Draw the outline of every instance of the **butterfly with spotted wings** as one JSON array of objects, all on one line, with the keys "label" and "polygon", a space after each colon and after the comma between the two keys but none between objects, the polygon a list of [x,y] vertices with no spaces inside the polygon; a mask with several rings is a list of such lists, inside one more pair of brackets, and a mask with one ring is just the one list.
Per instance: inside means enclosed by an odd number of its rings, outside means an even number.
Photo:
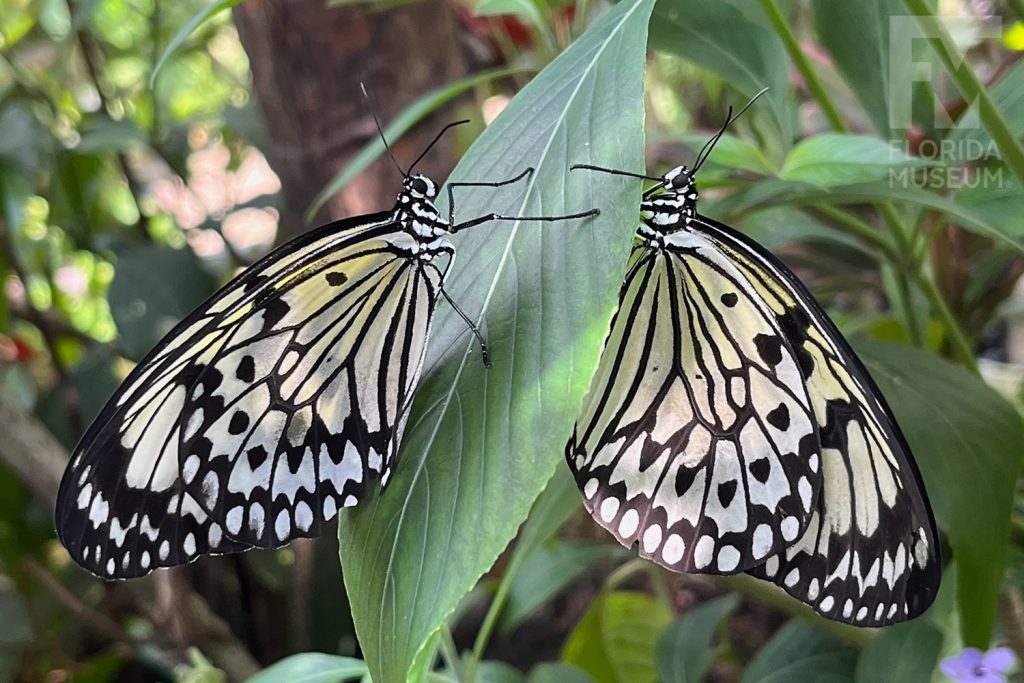
[{"label": "butterfly with spotted wings", "polygon": [[369,493],[374,482],[388,483],[421,370],[431,321],[439,295],[452,305],[479,341],[485,365],[487,348],[476,328],[442,288],[456,251],[450,236],[488,221],[552,221],[596,216],[596,210],[562,216],[507,216],[493,213],[456,224],[453,190],[458,187],[500,187],[531,176],[532,168],[506,181],[449,183],[447,221],[434,206],[438,186],[412,170],[444,133],[462,121],[447,125],[406,172],[393,160],[404,180],[393,210],[339,220],[314,230],[277,249],[225,285],[175,327],[132,371],[76,446],[59,488],[55,517],[58,536],[78,565],[105,579],[138,577],[158,568],[183,564],[203,555],[282,546],[299,537],[315,537],[340,508],[354,506]]},{"label": "butterfly with spotted wings", "polygon": [[565,453],[589,513],[626,547],[639,546],[639,554],[675,571],[721,574],[745,572],[773,582],[827,618],[862,626],[881,626],[919,616],[936,597],[941,572],[936,528],[920,474],[891,411],[866,369],[806,287],[773,254],[740,232],[698,213],[695,175],[734,118],[731,109],[724,126],[700,151],[692,169],[680,165],[660,178],[588,165],[574,167],[655,181],[643,195],[639,228],[602,355]]}]

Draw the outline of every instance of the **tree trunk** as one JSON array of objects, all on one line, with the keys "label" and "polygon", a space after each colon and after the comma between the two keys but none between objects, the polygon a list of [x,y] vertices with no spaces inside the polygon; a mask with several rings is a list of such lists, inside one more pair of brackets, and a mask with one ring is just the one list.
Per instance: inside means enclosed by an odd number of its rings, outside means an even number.
[{"label": "tree trunk", "polygon": [[[303,216],[317,194],[367,141],[378,134],[358,84],[365,83],[381,121],[385,123],[404,107],[429,90],[466,74],[455,13],[445,0],[425,0],[385,11],[366,10],[358,6],[328,7],[326,0],[249,0],[234,7],[234,19],[251,63],[255,91],[265,116],[270,141],[269,158],[283,185],[284,204],[278,238],[279,243],[307,229]],[[335,197],[317,217],[316,225],[331,217],[369,213],[390,208],[399,189],[399,175],[389,159],[380,159]],[[399,142],[390,141],[400,162],[407,166],[432,138],[442,118],[433,117]],[[422,163],[422,170],[442,181],[454,163],[447,147],[443,146]]]}]

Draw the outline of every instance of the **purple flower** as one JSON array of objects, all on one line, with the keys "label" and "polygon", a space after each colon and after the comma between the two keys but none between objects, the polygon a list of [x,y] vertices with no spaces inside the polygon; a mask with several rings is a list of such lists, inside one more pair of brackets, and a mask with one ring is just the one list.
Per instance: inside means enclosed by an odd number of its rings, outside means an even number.
[{"label": "purple flower", "polygon": [[1013,663],[1013,653],[1009,648],[999,647],[984,653],[976,648],[970,647],[963,650],[959,656],[943,659],[940,665],[940,670],[958,683],[1005,683],[1006,679],[1003,674]]}]

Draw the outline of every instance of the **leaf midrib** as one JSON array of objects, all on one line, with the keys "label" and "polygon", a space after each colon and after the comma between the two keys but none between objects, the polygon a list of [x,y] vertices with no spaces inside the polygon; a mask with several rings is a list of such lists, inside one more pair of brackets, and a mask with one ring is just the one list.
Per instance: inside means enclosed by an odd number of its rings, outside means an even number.
[{"label": "leaf midrib", "polygon": [[[582,72],[566,102],[571,103],[576,99],[584,81],[590,77],[600,57],[613,42],[612,38],[618,35],[622,27],[643,4],[638,2],[634,7],[624,14],[614,28],[609,31],[608,37],[593,54],[586,67]],[[450,386],[442,401],[442,405],[433,429],[422,449],[428,454],[432,447],[456,390],[467,361],[472,343],[468,342]],[[487,311],[501,275],[504,270],[522,222],[517,220],[513,225],[500,259],[481,307],[480,312],[475,322],[479,323]],[[406,498],[402,505],[395,532],[395,539],[400,535],[414,486],[421,476],[426,466],[427,458],[423,457],[420,461],[406,490]],[[539,157],[542,160],[547,157],[557,133],[565,123],[568,105],[555,124]],[[392,570],[398,544],[393,542],[384,579],[385,585],[393,585]],[[531,177],[524,196],[528,198],[536,185],[536,180]],[[383,629],[378,631],[378,645],[382,645]],[[423,644],[421,643],[413,654],[417,655]],[[413,619],[408,619],[408,628],[412,627]],[[380,608],[383,613],[386,604],[382,602]],[[392,619],[392,628],[397,623],[397,619]],[[392,636],[398,635],[393,631]]]}]

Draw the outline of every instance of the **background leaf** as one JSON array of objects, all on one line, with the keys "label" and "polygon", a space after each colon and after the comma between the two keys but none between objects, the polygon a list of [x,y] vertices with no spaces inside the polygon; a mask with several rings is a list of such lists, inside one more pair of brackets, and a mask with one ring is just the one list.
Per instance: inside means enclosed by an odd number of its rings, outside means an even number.
[{"label": "background leaf", "polygon": [[642,170],[642,77],[651,0],[617,5],[524,89],[467,153],[450,180],[492,180],[512,177],[529,165],[537,171],[524,187],[459,193],[458,215],[465,218],[497,211],[512,215],[549,215],[589,208],[567,198],[592,195],[606,201],[599,219],[582,224],[491,223],[458,236],[459,259],[445,288],[472,317],[482,316],[482,326],[491,346],[492,368],[483,368],[473,339],[451,308],[439,305],[428,353],[428,372],[417,395],[395,477],[388,491],[341,517],[341,558],[359,640],[376,683],[401,682],[420,647],[506,546],[558,463],[599,352],[636,222],[639,183],[591,174],[577,174],[573,181],[586,184],[587,193],[567,191],[568,165],[578,162]]},{"label": "background leaf", "polygon": [[890,404],[919,464],[937,521],[947,533],[958,568],[958,602],[961,613],[961,626],[965,643],[983,648],[988,647],[1000,584],[1006,560],[1011,505],[1024,442],[1020,416],[1013,407],[975,375],[928,352],[893,343],[861,342],[855,346]]},{"label": "background leaf", "polygon": [[857,663],[855,683],[874,683],[885,680],[891,680],[903,683],[929,683],[936,667],[942,642],[942,633],[924,619],[899,624],[883,629],[864,649]]},{"label": "background leaf", "polygon": [[217,0],[205,6],[190,19],[171,39],[167,44],[157,60],[150,75],[150,89],[155,85],[156,78],[169,58],[188,38],[201,24],[212,16],[239,4],[243,0]]},{"label": "background leaf", "polygon": [[248,679],[247,683],[336,683],[359,679],[367,673],[367,667],[363,661],[348,657],[318,653],[301,653],[283,659]]},{"label": "background leaf", "polygon": [[536,666],[530,673],[526,683],[594,683],[594,679],[583,670],[573,665],[562,663],[546,663]]},{"label": "background leaf", "polygon": [[717,629],[740,602],[737,595],[726,595],[691,609],[665,629],[658,642],[656,657],[658,674],[662,683],[698,683],[703,680],[707,671],[718,656],[719,648],[711,648],[711,642]]},{"label": "background leaf", "polygon": [[765,87],[771,88],[763,97],[770,105],[783,146],[787,148],[793,136],[793,110],[787,71],[788,64],[784,48],[777,35],[760,23],[752,20],[736,7],[726,2],[706,2],[702,0],[662,0],[657,4],[651,24],[651,47],[674,54],[715,73],[749,98]]},{"label": "background leaf", "polygon": [[821,42],[830,53],[835,64],[852,90],[856,93],[877,131],[887,137],[890,131],[890,108],[893,104],[893,93],[905,93],[907,88],[900,84],[897,91],[891,82],[890,57],[890,16],[904,17],[907,13],[900,0],[864,0],[857,2],[836,2],[828,0],[812,0],[815,25]]},{"label": "background leaf", "polygon": [[134,360],[139,360],[180,320],[201,304],[215,288],[216,282],[202,267],[192,250],[178,250],[158,245],[144,245],[126,249],[118,255],[116,272],[108,293],[111,312],[121,336],[123,350]]},{"label": "background leaf", "polygon": [[741,683],[791,683],[795,681],[806,681],[816,683],[853,683],[857,651],[799,619],[792,619],[783,626],[762,648],[751,662],[741,679]]},{"label": "background leaf", "polygon": [[655,649],[659,635],[671,620],[671,614],[664,604],[643,593],[622,591],[604,594],[595,601],[567,638],[561,659],[586,671],[599,683],[654,683],[659,679],[655,667]]},{"label": "background leaf", "polygon": [[817,135],[803,140],[790,151],[779,174],[785,181],[804,182],[821,187],[840,186],[882,180],[888,177],[890,169],[913,168],[930,165],[928,161],[908,156],[888,143],[873,137],[834,133]]}]

